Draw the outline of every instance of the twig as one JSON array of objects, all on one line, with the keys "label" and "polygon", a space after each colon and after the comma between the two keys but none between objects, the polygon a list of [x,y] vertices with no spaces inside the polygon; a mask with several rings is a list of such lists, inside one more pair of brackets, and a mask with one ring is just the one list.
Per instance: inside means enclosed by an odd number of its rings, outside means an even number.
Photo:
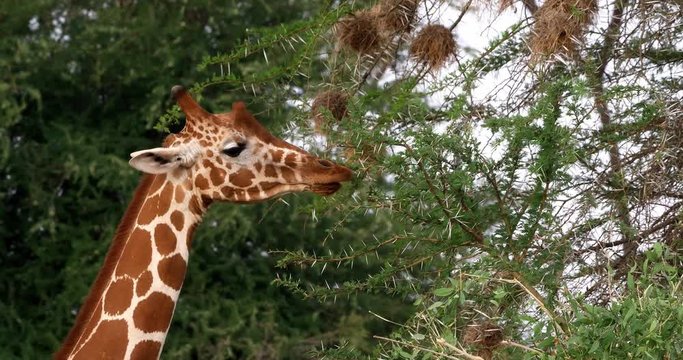
[{"label": "twig", "polygon": [[472,355],[464,351],[449,343],[444,339],[440,338],[435,341],[439,344],[446,347],[451,350],[455,352],[466,359],[471,360],[484,360],[484,358],[478,356]]},{"label": "twig", "polygon": [[463,9],[458,18],[450,27],[449,30],[452,32],[455,28],[460,22],[468,10],[472,2],[472,0],[468,0],[468,1],[463,8]]},{"label": "twig", "polygon": [[[459,360],[459,358],[443,353],[439,352],[429,349],[412,344],[398,341],[393,339],[388,338],[376,335],[373,338],[397,344],[402,346],[406,346],[418,349],[418,350],[428,352],[437,356],[450,359]],[[478,357],[477,356],[476,360],[484,360]]]},{"label": "twig", "polygon": [[511,281],[517,284],[532,297],[546,314],[558,325],[560,331],[564,336],[568,332],[568,328],[566,326],[563,321],[560,321],[559,317],[549,310],[545,304],[543,298],[537,290],[531,286],[526,284],[526,282],[520,274],[516,272],[513,273],[514,279]]}]

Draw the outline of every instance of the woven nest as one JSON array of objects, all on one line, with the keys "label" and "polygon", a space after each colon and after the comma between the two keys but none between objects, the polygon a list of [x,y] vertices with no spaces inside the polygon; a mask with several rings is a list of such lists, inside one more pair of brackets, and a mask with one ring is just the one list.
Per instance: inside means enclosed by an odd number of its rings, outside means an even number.
[{"label": "woven nest", "polygon": [[328,112],[335,120],[340,121],[348,114],[348,108],[347,110],[349,96],[344,92],[337,90],[329,90],[319,93],[314,100],[312,106],[311,111],[315,124],[315,128],[316,132],[321,133],[326,118],[325,113]]},{"label": "woven nest", "polygon": [[383,31],[390,33],[402,33],[411,31],[416,20],[419,0],[383,0],[379,3],[380,21],[380,25]]},{"label": "woven nest", "polygon": [[491,349],[485,348],[480,348],[476,353],[476,355],[485,360],[492,360],[493,358],[493,352]]},{"label": "woven nest", "polygon": [[533,60],[555,54],[572,54],[576,52],[576,46],[581,40],[584,31],[592,21],[593,17],[597,10],[597,0],[547,0],[538,10],[535,15],[536,20],[529,43]]},{"label": "woven nest", "polygon": [[456,43],[450,30],[442,25],[428,25],[421,30],[412,42],[410,48],[410,53],[413,58],[420,62],[427,64],[431,70],[442,68],[449,60],[455,56],[456,47]]},{"label": "woven nest", "polygon": [[470,345],[476,345],[485,349],[491,349],[497,347],[503,340],[503,333],[501,328],[490,322],[483,322],[485,323],[468,325],[463,338],[463,343]]},{"label": "woven nest", "polygon": [[359,53],[364,54],[374,53],[382,47],[384,40],[380,31],[380,24],[379,15],[378,11],[362,10],[352,15],[341,20],[337,25],[337,35],[340,42],[344,47],[349,48]]}]

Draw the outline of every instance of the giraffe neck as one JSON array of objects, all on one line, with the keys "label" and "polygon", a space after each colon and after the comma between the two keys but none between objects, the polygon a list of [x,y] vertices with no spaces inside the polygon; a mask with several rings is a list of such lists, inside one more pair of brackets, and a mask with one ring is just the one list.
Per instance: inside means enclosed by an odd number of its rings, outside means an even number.
[{"label": "giraffe neck", "polygon": [[102,358],[123,359],[153,359],[159,357],[185,276],[192,234],[205,209],[205,205],[190,191],[189,181],[165,174],[156,176],[145,175],[122,221],[100,272],[62,348],[56,355],[56,359],[98,359]]}]

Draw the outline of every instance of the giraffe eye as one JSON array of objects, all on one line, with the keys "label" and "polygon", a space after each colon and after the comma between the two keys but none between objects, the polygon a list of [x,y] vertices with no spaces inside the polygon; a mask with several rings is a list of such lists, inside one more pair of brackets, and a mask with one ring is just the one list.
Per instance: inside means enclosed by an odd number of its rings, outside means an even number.
[{"label": "giraffe eye", "polygon": [[227,155],[231,157],[235,157],[239,156],[242,151],[246,148],[246,144],[244,143],[239,143],[235,144],[232,144],[224,148],[222,152]]}]

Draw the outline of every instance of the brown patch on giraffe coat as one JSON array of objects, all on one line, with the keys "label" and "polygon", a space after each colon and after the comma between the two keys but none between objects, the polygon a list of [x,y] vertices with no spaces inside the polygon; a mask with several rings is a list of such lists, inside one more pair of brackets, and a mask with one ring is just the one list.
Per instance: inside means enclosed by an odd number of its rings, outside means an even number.
[{"label": "brown patch on giraffe coat", "polygon": [[261,190],[265,191],[277,186],[281,184],[277,182],[275,182],[264,181],[259,183]]},{"label": "brown patch on giraffe coat", "polygon": [[280,150],[276,150],[272,152],[272,158],[273,162],[279,163],[281,161],[283,154],[284,156],[284,151]]},{"label": "brown patch on giraffe coat", "polygon": [[280,169],[282,176],[286,183],[292,183],[296,182],[295,172],[291,169],[286,167],[281,167]]},{"label": "brown patch on giraffe coat", "polygon": [[[174,186],[168,181],[164,187],[158,195],[152,196],[147,199],[142,208],[138,217],[138,224],[144,225],[148,224],[158,216],[166,213],[170,207],[173,197]],[[163,182],[167,179],[163,176],[157,176],[153,185],[160,179]],[[151,190],[150,193],[154,193]]]},{"label": "brown patch on giraffe coat", "polygon": [[147,199],[142,208],[138,216],[137,223],[141,225],[145,225],[150,223],[157,215],[156,209],[158,208],[159,196],[153,196]]},{"label": "brown patch on giraffe coat", "polygon": [[153,292],[145,299],[140,302],[135,309],[133,316],[134,323],[137,328],[145,332],[166,331],[171,320],[175,304],[173,300],[168,295],[158,292]]},{"label": "brown patch on giraffe coat", "polygon": [[210,178],[213,185],[216,186],[225,182],[226,172],[226,171],[217,167],[212,167],[210,173]]},{"label": "brown patch on giraffe coat", "polygon": [[199,188],[200,189],[204,190],[209,188],[209,184],[208,180],[203,176],[204,175],[198,174],[195,179],[195,186]]},{"label": "brown patch on giraffe coat", "polygon": [[189,202],[189,208],[192,213],[201,216],[203,213],[208,207],[212,202],[213,201],[209,198],[204,197],[192,196],[192,197]]},{"label": "brown patch on giraffe coat", "polygon": [[284,160],[285,165],[290,167],[292,168],[296,168],[298,164],[296,161],[296,154],[292,153],[289,153],[285,158],[285,162]]},{"label": "brown patch on giraffe coat", "polygon": [[167,213],[170,207],[171,203],[173,199],[173,195],[175,186],[169,182],[168,182],[160,194],[160,197],[158,203],[158,210],[157,214],[162,215]]},{"label": "brown patch on giraffe coat", "polygon": [[161,343],[156,341],[146,340],[138,343],[133,350],[131,354],[131,360],[139,360],[158,359],[161,348]]},{"label": "brown patch on giraffe coat", "polygon": [[206,152],[206,156],[209,157],[213,157],[214,155],[213,151],[211,150],[207,150]]},{"label": "brown patch on giraffe coat", "polygon": [[212,204],[214,200],[212,198],[202,195],[201,195],[200,199],[202,203],[202,205],[205,210]]},{"label": "brown patch on giraffe coat", "polygon": [[104,297],[104,311],[109,314],[117,315],[123,313],[130,306],[133,296],[133,286],[134,288],[133,280],[129,278],[121,278],[111,283]]},{"label": "brown patch on giraffe coat", "polygon": [[274,165],[267,164],[265,168],[265,173],[263,174],[267,177],[277,178],[278,176],[277,170],[276,169]]},{"label": "brown patch on giraffe coat", "polygon": [[176,210],[171,214],[170,219],[172,224],[175,228],[177,231],[181,231],[183,229],[184,223],[184,217],[183,213],[177,210]]},{"label": "brown patch on giraffe coat", "polygon": [[247,187],[252,185],[252,181],[255,177],[251,170],[245,169],[241,169],[234,173],[229,175],[229,181],[234,185],[240,187]]},{"label": "brown patch on giraffe coat", "polygon": [[221,192],[224,197],[228,199],[232,197],[234,194],[234,190],[229,186],[225,186],[221,188]]},{"label": "brown patch on giraffe coat", "polygon": [[197,196],[192,196],[189,203],[189,208],[192,213],[196,215],[201,215],[202,213],[201,206]]},{"label": "brown patch on giraffe coat", "polygon": [[128,328],[125,320],[105,320],[100,323],[96,331],[84,345],[75,355],[73,359],[76,360],[109,359],[123,359],[128,341]]},{"label": "brown patch on giraffe coat", "polygon": [[158,272],[161,279],[165,284],[176,290],[180,290],[183,283],[187,265],[185,261],[179,253],[175,255],[161,260],[158,265]]},{"label": "brown patch on giraffe coat", "polygon": [[161,255],[166,255],[171,253],[175,250],[176,246],[176,236],[168,224],[161,223],[157,224],[154,230],[154,238],[157,249]]},{"label": "brown patch on giraffe coat", "polygon": [[212,167],[213,166],[212,162],[208,159],[204,159],[202,162],[203,167],[208,168]]},{"label": "brown patch on giraffe coat", "polygon": [[259,161],[260,162],[256,162],[254,166],[255,170],[259,173],[260,173],[263,167],[262,163]]},{"label": "brown patch on giraffe coat", "polygon": [[182,203],[185,197],[185,191],[183,188],[183,186],[176,186],[175,191],[175,199],[176,203]]},{"label": "brown patch on giraffe coat", "polygon": [[137,278],[145,270],[146,270],[151,261],[152,250],[151,245],[151,235],[149,232],[136,227],[131,234],[129,240],[126,244],[121,255],[120,260],[116,268],[116,275],[119,276],[127,275],[133,278]]},{"label": "brown patch on giraffe coat", "polygon": [[162,144],[163,147],[169,147],[173,145],[173,144],[177,139],[177,135],[175,134],[169,134],[164,140]]},{"label": "brown patch on giraffe coat", "polygon": [[160,175],[156,175],[149,189],[148,194],[150,195],[156,193],[166,181],[166,176]]},{"label": "brown patch on giraffe coat", "polygon": [[91,334],[95,329],[101,318],[103,305],[103,301],[99,301],[91,319],[88,320],[87,325],[83,330],[83,334],[86,334],[86,336],[81,337],[77,344],[75,345],[74,349],[77,349],[83,345],[85,341],[88,337],[87,335]]},{"label": "brown patch on giraffe coat", "polygon": [[193,238],[194,233],[198,224],[196,223],[192,223],[194,224],[191,224],[188,230],[188,232],[186,240],[188,250],[191,249]]},{"label": "brown patch on giraffe coat", "polygon": [[149,270],[147,270],[142,273],[137,280],[136,289],[136,293],[138,297],[145,295],[150,288],[152,284],[153,280],[153,276]]}]

